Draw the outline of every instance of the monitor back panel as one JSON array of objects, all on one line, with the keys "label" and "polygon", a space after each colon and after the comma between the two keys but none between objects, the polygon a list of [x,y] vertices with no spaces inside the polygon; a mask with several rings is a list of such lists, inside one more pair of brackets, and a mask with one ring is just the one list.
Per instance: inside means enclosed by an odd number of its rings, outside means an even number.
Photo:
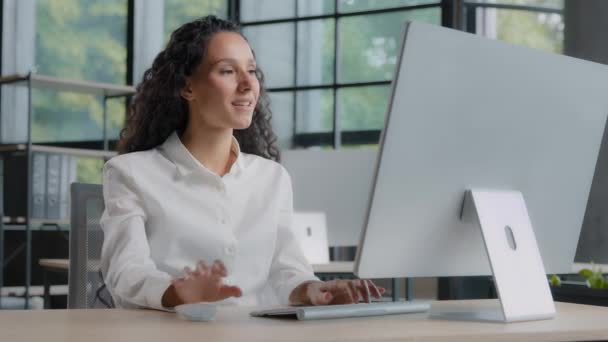
[{"label": "monitor back panel", "polygon": [[573,260],[608,111],[608,66],[516,46],[432,25],[414,23],[407,25],[383,134],[368,214],[356,262],[356,271],[361,277],[491,275],[479,227],[458,220],[465,190],[474,188],[522,191],[546,270],[552,273],[569,272]]}]

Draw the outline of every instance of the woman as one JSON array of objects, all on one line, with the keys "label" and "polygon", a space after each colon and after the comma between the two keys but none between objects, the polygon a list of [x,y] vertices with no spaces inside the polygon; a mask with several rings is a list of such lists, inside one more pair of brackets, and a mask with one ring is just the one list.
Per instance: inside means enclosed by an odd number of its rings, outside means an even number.
[{"label": "woman", "polygon": [[279,154],[271,128],[268,102],[252,50],[235,24],[210,16],[183,25],[173,33],[165,50],[160,52],[138,86],[126,127],[122,132],[119,144],[120,155],[107,162],[104,168],[104,196],[106,207],[101,223],[104,233],[101,266],[108,289],[118,306],[168,309],[183,303],[226,301],[244,305],[276,304],[317,305],[355,302],[381,296],[384,290],[365,280],[319,282],[304,258],[290,229],[292,210],[292,191],[290,177],[278,162]]}]

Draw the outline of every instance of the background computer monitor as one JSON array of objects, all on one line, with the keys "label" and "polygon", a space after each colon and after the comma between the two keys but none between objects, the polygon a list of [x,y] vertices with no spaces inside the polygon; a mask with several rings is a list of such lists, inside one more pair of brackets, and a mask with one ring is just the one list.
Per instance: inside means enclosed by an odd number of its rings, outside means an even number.
[{"label": "background computer monitor", "polygon": [[608,68],[602,65],[516,46],[436,26],[416,23],[405,26],[402,47],[392,89],[367,216],[356,259],[356,274],[365,278],[487,275],[491,272],[479,226],[459,220],[465,190],[475,188],[522,191],[547,273],[570,273],[608,111]]},{"label": "background computer monitor", "polygon": [[336,150],[290,150],[282,151],[281,159],[283,164],[288,171],[292,180],[294,201],[293,205],[296,212],[324,212],[327,219],[327,231],[329,247],[337,247],[356,246],[359,241],[369,199],[369,194],[377,157],[377,150],[363,149],[338,149]]}]

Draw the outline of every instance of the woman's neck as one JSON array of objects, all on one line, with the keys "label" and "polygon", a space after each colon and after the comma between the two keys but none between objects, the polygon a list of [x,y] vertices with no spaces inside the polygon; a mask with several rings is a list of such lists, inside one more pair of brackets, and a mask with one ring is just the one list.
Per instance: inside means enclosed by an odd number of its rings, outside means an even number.
[{"label": "woman's neck", "polygon": [[196,159],[208,169],[212,172],[220,176],[224,176],[228,172],[235,161],[236,157],[231,151],[233,129],[215,129],[201,126],[195,127],[188,125],[181,138],[183,144]]}]

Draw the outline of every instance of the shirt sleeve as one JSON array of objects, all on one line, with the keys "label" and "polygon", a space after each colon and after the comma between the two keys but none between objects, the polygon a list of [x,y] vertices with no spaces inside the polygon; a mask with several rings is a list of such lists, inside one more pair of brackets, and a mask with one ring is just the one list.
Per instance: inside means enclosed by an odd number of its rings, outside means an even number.
[{"label": "shirt sleeve", "polygon": [[306,259],[297,240],[296,239],[291,226],[293,217],[293,197],[291,180],[287,171],[283,169],[280,185],[280,208],[275,249],[271,266],[269,279],[270,283],[278,297],[279,302],[284,305],[289,304],[289,297],[292,291],[300,284],[307,281],[320,281],[314,274],[312,267]]},{"label": "shirt sleeve", "polygon": [[105,209],[100,222],[104,235],[101,257],[101,268],[107,288],[118,305],[125,307],[141,307],[171,311],[161,305],[161,301],[163,294],[170,285],[171,279],[170,275],[157,269],[156,265],[150,256],[150,250],[145,229],[146,216],[141,197],[136,190],[127,160],[119,158],[113,158],[104,165],[103,176],[103,190]]}]

